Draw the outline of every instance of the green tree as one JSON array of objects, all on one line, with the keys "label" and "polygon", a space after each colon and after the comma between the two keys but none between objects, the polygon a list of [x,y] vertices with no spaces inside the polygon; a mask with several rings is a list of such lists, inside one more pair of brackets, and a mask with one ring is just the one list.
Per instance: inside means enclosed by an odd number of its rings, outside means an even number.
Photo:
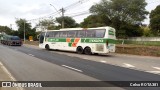
[{"label": "green tree", "polygon": [[55,21],[51,19],[47,19],[40,21],[38,25],[36,26],[42,26],[47,28],[45,29],[52,30],[56,29],[56,27],[54,21],[55,23]]},{"label": "green tree", "polygon": [[141,28],[143,31],[143,36],[148,37],[153,36],[151,30],[148,26],[142,26]]},{"label": "green tree", "polygon": [[[146,16],[148,13],[145,8],[147,4],[145,1],[146,0],[101,0],[101,2],[95,5],[94,5],[90,8],[90,12],[96,15],[103,15],[109,19],[110,22],[111,20],[111,24],[110,26],[114,27],[117,31],[117,36],[121,36],[122,32],[125,32],[123,34],[127,34],[126,31],[123,30],[125,29],[122,29],[124,24],[129,25],[127,24],[132,25],[136,25],[138,21],[139,22],[142,22],[146,17]],[[120,30],[121,28],[122,30]],[[129,34],[128,36],[130,36]]]},{"label": "green tree", "polygon": [[98,27],[109,25],[110,25],[110,20],[106,17],[103,15],[91,15],[86,18],[84,20],[81,24],[81,27],[85,28]]},{"label": "green tree", "polygon": [[25,38],[28,39],[30,35],[31,36],[36,36],[36,32],[34,31],[37,31],[33,28],[32,30],[31,25],[30,23],[26,23],[28,22],[24,19],[18,19],[20,20],[16,20],[16,23],[18,27],[18,34],[20,38],[24,38],[24,29],[25,31]]},{"label": "green tree", "polygon": [[9,27],[5,26],[0,26],[0,32],[5,32],[5,33],[10,35],[12,31]]},{"label": "green tree", "polygon": [[74,28],[79,26],[77,22],[76,24],[76,22],[73,18],[66,16],[62,17],[60,17],[56,18],[56,22],[60,25],[57,27],[61,28],[62,26],[62,21],[64,18],[64,27],[67,28]]},{"label": "green tree", "polygon": [[11,35],[15,36],[19,36],[19,32],[14,30],[12,30]]},{"label": "green tree", "polygon": [[139,27],[139,25],[125,24],[123,26],[122,24],[119,31],[120,35],[119,37],[122,38],[133,37],[142,36],[143,35],[143,31],[141,27]]},{"label": "green tree", "polygon": [[158,36],[156,35],[160,36],[160,5],[156,7],[155,10],[152,10],[150,16],[150,25],[151,29],[154,34],[154,35]]}]

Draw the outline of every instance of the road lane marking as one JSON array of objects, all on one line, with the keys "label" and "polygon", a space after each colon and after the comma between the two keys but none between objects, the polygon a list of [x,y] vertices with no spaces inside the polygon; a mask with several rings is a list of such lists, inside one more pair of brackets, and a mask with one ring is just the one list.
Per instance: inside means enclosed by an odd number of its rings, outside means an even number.
[{"label": "road lane marking", "polygon": [[160,67],[151,67],[158,70],[160,70]]},{"label": "road lane marking", "polygon": [[27,54],[30,56],[34,57],[34,55],[32,54]]},{"label": "road lane marking", "polygon": [[7,74],[10,78],[11,80],[16,81],[15,79],[11,74],[4,66],[0,61],[0,65],[2,68]]},{"label": "road lane marking", "polygon": [[106,61],[102,60],[103,61],[99,61],[102,63],[106,63]]},{"label": "road lane marking", "polygon": [[74,70],[79,72],[83,72],[83,71],[72,67],[65,65],[61,65],[64,67]]},{"label": "road lane marking", "polygon": [[[0,66],[3,70],[9,77],[12,81],[16,81],[16,80],[12,75],[3,64],[4,63],[0,62]],[[25,90],[21,87],[15,87],[19,90]],[[0,90],[1,90],[1,89],[0,88]]]},{"label": "road lane marking", "polygon": [[145,72],[156,74],[160,74],[160,71],[147,71]]},{"label": "road lane marking", "polygon": [[124,68],[125,67],[131,68],[136,67],[132,65],[127,63],[123,63],[124,64]]}]

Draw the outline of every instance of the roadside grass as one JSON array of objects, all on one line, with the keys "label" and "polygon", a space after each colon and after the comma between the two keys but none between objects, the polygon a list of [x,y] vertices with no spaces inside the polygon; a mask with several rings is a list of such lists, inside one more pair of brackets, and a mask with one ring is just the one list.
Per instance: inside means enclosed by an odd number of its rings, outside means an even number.
[{"label": "roadside grass", "polygon": [[39,45],[39,41],[30,41],[26,40],[25,43],[23,41],[23,44],[26,44],[34,45],[38,46]]}]

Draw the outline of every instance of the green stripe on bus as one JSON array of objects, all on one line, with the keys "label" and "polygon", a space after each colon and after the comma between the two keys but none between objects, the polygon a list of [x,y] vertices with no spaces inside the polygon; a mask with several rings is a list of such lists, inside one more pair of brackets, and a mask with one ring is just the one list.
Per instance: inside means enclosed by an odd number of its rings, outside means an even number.
[{"label": "green stripe on bus", "polygon": [[75,38],[73,38],[72,37],[71,42],[74,42]]},{"label": "green stripe on bus", "polygon": [[109,35],[114,35],[114,31],[110,30],[109,31]]},{"label": "green stripe on bus", "polygon": [[50,42],[66,42],[66,38],[48,38],[47,41]]},{"label": "green stripe on bus", "polygon": [[115,44],[115,40],[113,39],[81,39],[81,43],[106,43],[108,40],[108,44],[109,43]]},{"label": "green stripe on bus", "polygon": [[69,43],[68,46],[71,47],[72,45],[72,43]]},{"label": "green stripe on bus", "polygon": [[[115,44],[116,42],[116,40],[112,39],[108,39],[94,38],[82,38],[81,41],[81,43],[106,43],[108,40],[108,44],[109,43]],[[48,38],[47,41],[50,42],[66,42],[66,38]],[[75,39],[76,38],[72,38],[70,43],[73,43]]]}]

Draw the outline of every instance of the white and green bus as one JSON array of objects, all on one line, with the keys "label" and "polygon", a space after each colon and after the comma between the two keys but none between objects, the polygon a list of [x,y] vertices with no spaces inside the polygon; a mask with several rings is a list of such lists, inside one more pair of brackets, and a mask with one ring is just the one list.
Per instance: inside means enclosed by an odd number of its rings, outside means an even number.
[{"label": "white and green bus", "polygon": [[49,49],[57,50],[72,51],[76,52],[80,54],[84,53],[85,54],[104,54],[112,52],[115,52],[115,42],[116,38],[115,33],[116,32],[114,28],[106,26],[107,27],[89,28],[69,28],[57,30],[48,30],[44,32],[41,33],[39,37],[39,47],[44,49],[51,50]]}]

